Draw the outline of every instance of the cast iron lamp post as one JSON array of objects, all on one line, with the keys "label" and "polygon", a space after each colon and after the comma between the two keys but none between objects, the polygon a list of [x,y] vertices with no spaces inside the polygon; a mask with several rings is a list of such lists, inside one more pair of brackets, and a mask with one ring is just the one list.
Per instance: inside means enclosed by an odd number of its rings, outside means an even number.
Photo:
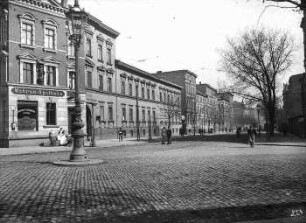
[{"label": "cast iron lamp post", "polygon": [[79,5],[78,0],[75,0],[74,6],[70,8],[69,13],[68,11],[68,16],[71,20],[71,26],[69,27],[70,33],[70,38],[69,36],[70,41],[74,44],[75,50],[75,116],[72,125],[72,136],[74,140],[73,147],[72,151],[70,155],[70,162],[76,162],[85,161],[87,160],[87,156],[86,152],[84,148],[84,133],[82,129],[84,126],[84,124],[81,117],[82,115],[81,101],[79,93],[79,67],[78,63],[79,57],[79,48],[81,43],[83,32],[83,28],[87,15],[84,11],[80,9]]}]

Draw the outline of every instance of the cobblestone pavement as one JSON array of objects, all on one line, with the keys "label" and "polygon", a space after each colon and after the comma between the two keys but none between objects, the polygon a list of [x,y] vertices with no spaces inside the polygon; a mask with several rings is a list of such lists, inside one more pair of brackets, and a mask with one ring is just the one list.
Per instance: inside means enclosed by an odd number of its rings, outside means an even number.
[{"label": "cobblestone pavement", "polygon": [[89,157],[106,160],[104,164],[94,166],[72,167],[62,167],[53,165],[52,161],[67,159],[70,152],[64,152],[0,157],[0,222],[98,222],[228,222],[254,220],[282,218],[302,219],[306,212],[306,147],[261,145],[253,149],[242,143],[192,142],[174,142],[170,146],[157,143],[151,143],[140,146],[131,146],[88,150]]}]

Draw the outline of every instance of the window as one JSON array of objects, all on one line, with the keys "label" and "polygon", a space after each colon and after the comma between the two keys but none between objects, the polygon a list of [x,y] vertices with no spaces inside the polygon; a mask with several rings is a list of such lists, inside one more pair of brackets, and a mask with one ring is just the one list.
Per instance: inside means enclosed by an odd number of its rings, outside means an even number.
[{"label": "window", "polygon": [[112,92],[112,78],[110,77],[106,80],[108,80],[107,83],[107,90],[110,92]]},{"label": "window", "polygon": [[147,99],[150,100],[150,90],[151,89],[147,88]]},{"label": "window", "polygon": [[92,56],[91,49],[91,39],[90,38],[86,38],[86,56],[92,57],[90,56]]},{"label": "window", "polygon": [[145,110],[143,108],[142,113],[142,121],[145,121]]},{"label": "window", "polygon": [[129,109],[129,120],[132,121],[133,121],[133,109],[131,106]]},{"label": "window", "polygon": [[18,106],[17,104],[18,110],[18,116],[17,114],[18,120],[18,130],[21,131],[36,131],[38,130],[37,125],[38,127],[38,120],[37,109],[38,105],[37,102],[29,101],[18,101]]},{"label": "window", "polygon": [[126,121],[126,108],[124,107],[122,107],[122,121]]},{"label": "window", "polygon": [[23,63],[23,81],[24,83],[33,84],[33,64],[31,63]]},{"label": "window", "polygon": [[99,110],[100,116],[100,120],[103,121],[105,120],[104,113],[104,107],[102,104],[100,107],[100,112]]},{"label": "window", "polygon": [[156,111],[153,110],[153,120],[155,123],[156,119]]},{"label": "window", "polygon": [[92,88],[92,72],[91,71],[87,71],[87,87]]},{"label": "window", "polygon": [[42,85],[44,85],[44,64],[39,63],[38,62],[36,66],[37,80],[37,84]]},{"label": "window", "polygon": [[141,89],[141,94],[142,98],[145,98],[145,90],[143,85]]},{"label": "window", "polygon": [[129,95],[132,96],[132,83],[129,83]]},{"label": "window", "polygon": [[162,102],[162,92],[160,92],[160,102]]},{"label": "window", "polygon": [[75,89],[75,72],[70,71],[69,73],[69,77],[68,84],[69,89]]},{"label": "window", "polygon": [[152,89],[152,100],[155,100],[155,91],[156,90]]},{"label": "window", "polygon": [[98,50],[97,55],[98,53],[98,59],[99,61],[103,61],[103,50],[101,49],[103,49],[101,44],[98,44]]},{"label": "window", "polygon": [[111,48],[107,48],[107,64],[111,65],[112,63],[112,55]]},{"label": "window", "polygon": [[139,95],[139,85],[137,83],[135,86],[136,97],[140,96]]},{"label": "window", "polygon": [[52,66],[47,66],[47,85],[56,86],[56,67]]},{"label": "window", "polygon": [[46,124],[49,125],[56,125],[56,103],[47,103],[46,106],[47,115],[46,120]]},{"label": "window", "polygon": [[121,82],[121,94],[125,94],[125,82],[123,79]]},{"label": "window", "polygon": [[151,111],[149,110],[147,111],[148,117],[148,121],[151,121]]},{"label": "window", "polygon": [[55,49],[55,30],[50,28],[46,28],[45,31],[45,43],[44,47],[48,49]]},{"label": "window", "polygon": [[21,40],[21,44],[23,44],[33,46],[34,44],[34,33],[33,24],[27,23],[22,23],[22,27]]},{"label": "window", "polygon": [[109,105],[108,110],[108,119],[109,121],[113,121],[113,109],[112,105]]},{"label": "window", "polygon": [[101,74],[99,74],[99,90],[102,90],[103,92],[103,75]]},{"label": "window", "polygon": [[73,57],[75,56],[75,49],[74,44],[70,41],[68,44],[68,56]]}]

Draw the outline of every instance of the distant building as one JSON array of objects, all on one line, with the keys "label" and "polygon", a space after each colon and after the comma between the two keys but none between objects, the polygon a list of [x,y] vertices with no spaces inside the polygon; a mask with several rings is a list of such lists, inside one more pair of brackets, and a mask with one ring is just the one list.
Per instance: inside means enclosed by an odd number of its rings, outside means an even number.
[{"label": "distant building", "polygon": [[303,75],[305,74],[297,74],[297,75],[290,76],[288,85],[285,85],[283,92],[284,105],[283,106],[284,111],[286,119],[288,120],[289,127],[289,131],[297,135],[302,137],[305,133],[305,121],[303,116],[302,97],[302,87]]},{"label": "distant building", "polygon": [[151,75],[161,78],[174,83],[182,87],[181,94],[181,101],[182,127],[185,132],[185,133],[189,133],[193,132],[196,128],[197,121],[196,120],[197,116],[196,111],[196,81],[197,75],[194,73],[188,70],[179,70],[175,71],[163,72],[158,72]]}]

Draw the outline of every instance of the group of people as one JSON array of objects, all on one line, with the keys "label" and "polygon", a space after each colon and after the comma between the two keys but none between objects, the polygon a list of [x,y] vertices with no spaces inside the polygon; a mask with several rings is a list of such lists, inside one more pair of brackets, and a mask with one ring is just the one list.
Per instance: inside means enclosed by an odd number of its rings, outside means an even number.
[{"label": "group of people", "polygon": [[162,144],[166,144],[165,143],[167,140],[167,144],[172,144],[172,138],[171,140],[172,134],[172,130],[170,128],[166,129],[167,128],[163,127],[161,132],[162,140]]}]

